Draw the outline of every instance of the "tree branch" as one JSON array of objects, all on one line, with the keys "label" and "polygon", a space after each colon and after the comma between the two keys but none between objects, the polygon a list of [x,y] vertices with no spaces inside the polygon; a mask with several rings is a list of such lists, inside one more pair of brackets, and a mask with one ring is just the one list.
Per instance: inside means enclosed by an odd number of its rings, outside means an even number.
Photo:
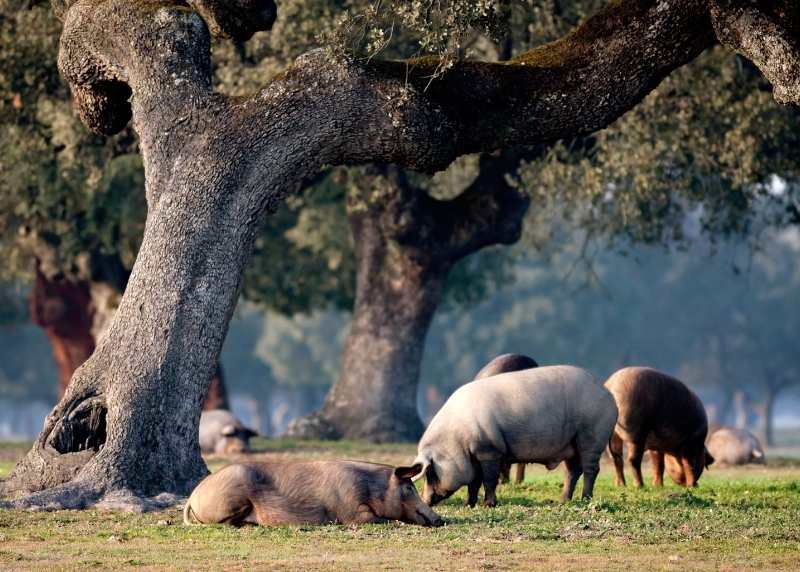
[{"label": "tree branch", "polygon": [[434,213],[443,235],[448,257],[454,262],[490,245],[515,243],[521,235],[523,219],[530,203],[530,199],[510,184],[508,178],[515,174],[522,160],[530,160],[541,154],[543,147],[537,147],[526,152],[516,149],[492,155],[486,154],[481,157],[479,174],[469,187],[454,199],[447,201],[437,201]]},{"label": "tree branch", "polygon": [[755,1],[751,0],[711,0],[711,9],[712,21],[718,37],[722,43],[750,59],[773,85],[775,101],[787,104],[791,103],[800,104],[800,6],[788,0]]}]

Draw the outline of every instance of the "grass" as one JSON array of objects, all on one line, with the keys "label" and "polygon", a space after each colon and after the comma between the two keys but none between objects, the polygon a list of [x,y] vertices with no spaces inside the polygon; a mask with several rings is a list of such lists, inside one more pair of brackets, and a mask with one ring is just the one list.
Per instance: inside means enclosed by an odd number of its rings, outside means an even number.
[{"label": "grass", "polygon": [[[623,569],[800,569],[800,461],[784,460],[765,466],[713,470],[703,476],[699,488],[689,491],[671,484],[660,490],[617,489],[612,486],[610,467],[604,465],[592,502],[557,503],[562,473],[529,466],[526,483],[502,486],[499,493],[500,506],[494,509],[464,507],[464,490],[437,509],[449,523],[443,528],[429,529],[399,524],[362,526],[286,527],[183,527],[178,509],[141,515],[93,511],[52,513],[0,510],[0,569],[148,568],[153,569],[286,569],[495,570],[544,568]],[[360,444],[256,440],[259,457],[365,458],[399,465],[413,458],[414,448],[406,445],[377,446]],[[11,450],[24,454],[24,446],[0,446],[0,470],[9,470]],[[217,469],[228,461],[211,457],[209,467]]]}]

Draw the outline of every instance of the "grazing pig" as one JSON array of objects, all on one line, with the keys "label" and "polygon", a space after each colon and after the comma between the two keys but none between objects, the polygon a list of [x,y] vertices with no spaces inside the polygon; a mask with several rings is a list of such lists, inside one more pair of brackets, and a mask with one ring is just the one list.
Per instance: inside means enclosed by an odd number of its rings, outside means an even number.
[{"label": "grazing pig", "polygon": [[[520,354],[509,354],[502,354],[494,358],[479,371],[474,378],[475,380],[510,372],[523,370],[538,367],[538,363],[533,358]],[[510,481],[510,463],[503,463],[500,470],[500,481],[506,483]],[[518,463],[516,468],[515,481],[518,484],[524,481],[525,475],[525,463]]]},{"label": "grazing pig", "polygon": [[258,433],[246,427],[229,411],[220,409],[201,412],[199,438],[202,453],[229,454],[249,452],[249,439]]},{"label": "grazing pig", "polygon": [[619,411],[619,415],[613,436],[609,444],[609,450],[615,465],[617,486],[625,486],[623,463],[623,444],[628,445],[628,460],[633,469],[635,487],[643,486],[641,464],[645,450],[650,451],[653,468],[653,486],[662,486],[666,455],[668,459],[668,473],[679,484],[695,487],[704,469],[714,461],[704,446],[708,428],[706,412],[699,398],[680,381],[656,370],[642,367],[628,367],[616,372],[604,384],[614,397]]},{"label": "grazing pig", "polygon": [[748,430],[729,427],[722,427],[711,433],[705,446],[714,458],[716,463],[723,465],[739,465],[751,463],[758,464],[765,464],[764,452],[758,439]]},{"label": "grazing pig", "polygon": [[495,491],[502,463],[541,463],[552,469],[565,459],[567,468],[562,499],[570,500],[581,473],[584,477],[583,497],[591,497],[595,480],[599,470],[599,459],[613,431],[617,415],[616,406],[609,392],[585,370],[570,366],[552,366],[507,373],[467,383],[454,392],[432,420],[419,442],[416,463],[423,467],[417,478],[426,477],[422,499],[431,506],[448,497],[464,485],[468,485],[468,505],[475,506],[479,489],[483,484],[486,506],[496,505]]},{"label": "grazing pig", "polygon": [[421,470],[421,466],[393,468],[389,466],[362,462],[340,461],[276,461],[272,462],[229,465],[204,479],[193,491],[184,509],[184,522],[206,524],[222,523],[235,525],[248,524],[270,525],[379,523],[394,520],[426,526],[440,526],[443,520],[422,502],[410,478]]}]

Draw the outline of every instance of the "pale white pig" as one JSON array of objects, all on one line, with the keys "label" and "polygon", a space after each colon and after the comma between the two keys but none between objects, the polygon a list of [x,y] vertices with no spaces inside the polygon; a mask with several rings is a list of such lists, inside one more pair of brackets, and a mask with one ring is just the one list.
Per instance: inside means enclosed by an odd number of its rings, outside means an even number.
[{"label": "pale white pig", "polygon": [[591,497],[595,480],[599,471],[599,459],[611,436],[617,419],[617,410],[613,397],[589,372],[577,367],[562,365],[523,370],[476,380],[461,386],[447,401],[432,420],[419,443],[416,462],[422,465],[422,471],[415,478],[425,477],[423,500],[431,506],[450,496],[464,485],[468,486],[468,505],[475,506],[479,489],[483,484],[486,506],[496,506],[495,492],[502,463],[541,463],[552,469],[565,460],[566,468],[562,499],[571,500],[579,476],[584,475],[583,498]]}]

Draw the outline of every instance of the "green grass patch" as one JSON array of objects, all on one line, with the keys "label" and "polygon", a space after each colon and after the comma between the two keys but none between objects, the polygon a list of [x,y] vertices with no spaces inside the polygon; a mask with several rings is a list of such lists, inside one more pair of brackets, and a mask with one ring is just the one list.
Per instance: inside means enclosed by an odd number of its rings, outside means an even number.
[{"label": "green grass patch", "polygon": [[[148,568],[153,569],[290,569],[488,570],[569,568],[598,569],[755,569],[788,570],[800,568],[800,463],[788,460],[774,465],[712,470],[702,476],[700,487],[688,490],[669,484],[662,489],[614,488],[609,465],[603,465],[592,502],[559,503],[561,472],[530,466],[524,484],[500,486],[498,508],[466,508],[464,490],[437,508],[448,524],[438,530],[406,525],[268,527],[182,526],[179,508],[142,515],[95,511],[62,511],[56,512],[0,511],[0,569]],[[253,458],[365,458],[397,464],[412,460],[414,446],[256,440],[254,444],[261,451]],[[216,469],[228,461],[212,457],[210,466]]]}]

